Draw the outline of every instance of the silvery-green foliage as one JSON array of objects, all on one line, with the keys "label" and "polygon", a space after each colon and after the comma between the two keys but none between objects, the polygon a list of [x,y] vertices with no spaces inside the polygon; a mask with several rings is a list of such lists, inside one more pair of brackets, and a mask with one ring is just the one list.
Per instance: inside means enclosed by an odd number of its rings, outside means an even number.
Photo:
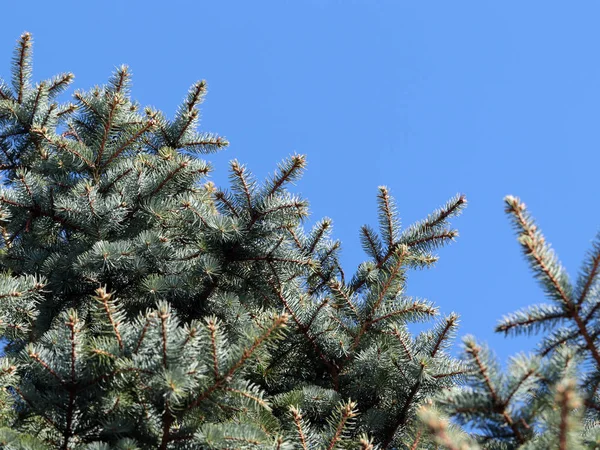
[{"label": "silvery-green foliage", "polygon": [[[208,88],[203,80],[193,85],[172,119],[156,109],[142,107],[131,98],[131,72],[120,66],[105,85],[74,93],[72,103],[62,103],[62,95],[74,77],[68,73],[35,85],[32,80],[31,36],[25,33],[18,42],[10,83],[0,83],[0,167],[5,181],[0,189],[0,329],[7,344],[0,371],[0,441],[5,448],[122,449],[271,448],[275,449],[394,448],[436,444],[432,435],[423,435],[416,415],[419,407],[453,386],[463,375],[464,365],[447,351],[459,324],[457,314],[441,317],[433,302],[405,295],[409,270],[431,266],[438,258],[431,252],[458,236],[447,222],[466,206],[465,196],[457,196],[421,222],[402,230],[394,201],[386,187],[378,188],[378,228],[365,225],[360,232],[368,259],[348,278],[340,263],[340,243],[332,237],[332,220],[324,219],[307,228],[308,202],[290,189],[307,167],[304,155],[291,155],[262,183],[239,161],[231,161],[229,188],[216,187],[208,178],[213,167],[202,158],[227,146],[226,138],[199,131],[199,108]],[[408,324],[435,320],[433,328],[416,336],[410,333]]]}]

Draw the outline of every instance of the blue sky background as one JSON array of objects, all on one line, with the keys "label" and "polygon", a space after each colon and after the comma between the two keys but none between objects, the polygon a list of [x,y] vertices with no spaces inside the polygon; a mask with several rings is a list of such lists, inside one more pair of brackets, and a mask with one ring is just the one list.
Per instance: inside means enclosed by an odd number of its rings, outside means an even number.
[{"label": "blue sky background", "polygon": [[434,300],[445,314],[456,310],[462,317],[461,335],[472,333],[491,344],[501,358],[531,347],[533,340],[505,338],[492,332],[502,314],[545,299],[524,263],[502,206],[505,194],[518,195],[527,203],[573,277],[600,224],[598,175],[600,140],[600,3],[593,1],[416,2],[359,0],[265,1],[64,1],[59,2],[29,1],[26,5],[5,5],[0,36],[0,74],[7,79],[14,42],[24,30],[34,33],[34,71],[37,80],[65,71],[75,72],[77,89],[104,83],[115,66],[127,62],[134,75],[134,98],[172,114],[194,80],[208,79],[209,93],[203,109],[203,129],[225,135],[232,144],[224,153],[207,158],[215,164],[214,180],[222,185],[226,182],[228,160],[238,158],[262,178],[272,171],[280,160],[294,152],[308,154],[308,171],[296,189],[310,200],[314,220],[327,215],[334,220],[335,236],[343,241],[346,272],[351,272],[363,258],[357,234],[363,223],[376,224],[376,186],[386,184],[395,196],[405,224],[418,220],[459,191],[468,195],[469,207],[455,223],[462,234],[456,243],[440,252],[441,260],[434,270],[410,274],[409,293]]}]

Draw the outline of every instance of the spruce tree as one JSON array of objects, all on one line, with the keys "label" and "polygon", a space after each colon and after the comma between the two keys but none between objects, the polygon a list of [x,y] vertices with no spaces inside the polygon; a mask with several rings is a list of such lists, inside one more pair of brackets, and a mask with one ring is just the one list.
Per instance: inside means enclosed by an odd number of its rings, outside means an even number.
[{"label": "spruce tree", "polygon": [[[241,162],[231,161],[229,187],[219,188],[207,179],[212,167],[202,157],[228,146],[223,137],[198,131],[200,105],[207,91],[204,80],[193,85],[172,120],[154,108],[143,108],[131,98],[129,68],[121,66],[104,86],[74,93],[72,103],[60,100],[74,78],[66,73],[43,82],[32,83],[31,36],[24,33],[16,46],[10,83],[0,82],[0,169],[4,177],[0,193],[0,328],[5,346],[0,362],[0,444],[6,449],[182,449],[227,448],[330,449],[338,448],[425,449],[571,449],[600,447],[600,407],[599,304],[600,241],[595,240],[576,282],[572,283],[519,198],[505,198],[523,252],[550,301],[507,316],[496,329],[506,334],[543,333],[537,355],[516,355],[504,372],[489,349],[471,337],[464,338],[461,360],[447,352],[459,325],[456,313],[441,317],[432,302],[405,296],[408,272],[436,264],[435,250],[458,236],[447,222],[465,208],[465,196],[457,195],[422,221],[402,229],[393,198],[386,187],[378,188],[378,227],[362,226],[359,237],[367,258],[349,278],[339,263],[340,243],[332,238],[332,222],[326,217],[307,230],[308,202],[290,189],[306,167],[306,157],[292,154],[264,181],[258,181]],[[409,324],[434,320],[433,328],[413,336]]]},{"label": "spruce tree", "polygon": [[195,83],[172,120],[156,109],[142,107],[130,97],[131,74],[126,66],[118,69],[106,85],[74,93],[72,103],[63,103],[60,96],[74,79],[71,73],[33,84],[30,34],[23,34],[16,47],[10,83],[0,83],[0,165],[4,181],[0,193],[0,229],[3,239],[0,257],[0,328],[7,347],[1,360],[0,441],[6,449],[57,448],[61,449],[342,448],[435,448],[440,436],[418,420],[417,411],[453,387],[464,376],[465,364],[447,353],[459,321],[455,313],[438,319],[432,329],[413,337],[406,325],[435,318],[439,312],[431,302],[405,296],[407,271],[433,266],[437,258],[432,252],[458,235],[447,223],[467,204],[463,196],[457,196],[422,221],[403,229],[387,187],[378,188],[379,227],[362,227],[361,241],[368,259],[348,278],[339,263],[340,243],[331,238],[332,222],[325,218],[307,231],[308,202],[289,189],[306,168],[305,156],[291,155],[265,182],[258,182],[244,165],[234,160],[230,165],[230,186],[223,190],[206,179],[212,167],[200,157],[228,146],[224,137],[198,131],[199,107],[206,92],[206,82]]}]

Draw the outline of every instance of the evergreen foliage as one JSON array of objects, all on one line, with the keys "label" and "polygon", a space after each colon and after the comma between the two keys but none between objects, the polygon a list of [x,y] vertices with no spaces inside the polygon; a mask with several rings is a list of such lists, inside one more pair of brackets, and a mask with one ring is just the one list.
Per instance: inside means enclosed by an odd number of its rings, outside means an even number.
[{"label": "evergreen foliage", "polygon": [[[514,225],[523,254],[549,300],[547,304],[535,305],[507,316],[497,325],[497,331],[507,334],[532,333],[544,333],[535,356],[520,355],[512,359],[506,371],[502,371],[490,350],[470,337],[465,338],[463,360],[468,368],[465,386],[456,386],[439,398],[439,406],[460,424],[468,424],[474,441],[470,444],[474,449],[477,444],[490,449],[559,449],[600,448],[599,406],[600,364],[598,339],[600,335],[598,310],[600,303],[598,279],[600,268],[600,246],[597,236],[586,257],[576,283],[571,282],[564,268],[527,211],[525,205],[516,197],[505,197],[506,210]],[[423,417],[438,441],[448,443],[448,448],[461,448],[465,441],[445,433],[443,416],[433,411],[425,411]]]},{"label": "evergreen foliage", "polygon": [[[72,103],[60,100],[74,77],[67,73],[37,84],[32,82],[31,37],[27,32],[17,41],[10,83],[0,82],[0,169],[4,175],[0,195],[0,330],[6,347],[0,361],[0,446],[7,449],[411,449],[559,449],[596,448],[600,443],[597,423],[600,406],[599,302],[600,240],[595,242],[574,285],[519,200],[508,196],[506,202],[526,258],[551,302],[507,316],[497,328],[507,334],[546,332],[537,356],[515,356],[504,373],[490,350],[470,337],[465,338],[462,358],[454,358],[448,350],[457,332],[458,315],[441,316],[432,302],[406,296],[407,272],[436,264],[435,251],[458,236],[448,223],[466,206],[465,196],[457,195],[424,220],[402,229],[394,200],[385,186],[378,189],[378,227],[362,226],[359,239],[368,258],[348,277],[339,262],[340,243],[332,238],[332,221],[326,218],[307,230],[308,201],[289,190],[307,165],[304,155],[291,155],[262,183],[239,161],[231,161],[229,188],[219,188],[207,179],[212,166],[201,158],[227,146],[227,140],[215,134],[199,132],[199,107],[207,91],[204,80],[193,85],[172,120],[154,108],[143,108],[131,98],[131,75],[127,67],[119,67],[106,85],[74,93]],[[414,336],[408,325],[418,322],[434,322],[430,329]]]},{"label": "evergreen foliage", "polygon": [[439,312],[430,302],[404,295],[407,270],[431,266],[436,260],[433,250],[457,237],[447,223],[467,202],[459,195],[421,222],[402,230],[389,190],[379,187],[379,230],[363,227],[361,237],[368,258],[348,280],[339,264],[340,243],[331,239],[331,221],[325,218],[308,231],[302,226],[308,214],[308,203],[288,189],[302,174],[306,157],[293,154],[264,182],[258,182],[241,162],[230,163],[230,189],[219,189],[206,178],[212,167],[199,157],[227,146],[225,138],[198,131],[199,106],[207,90],[204,81],[193,86],[172,120],[153,108],[143,108],[130,98],[131,75],[126,67],[119,68],[106,85],[73,94],[73,103],[62,103],[59,96],[74,78],[70,73],[33,85],[31,73],[31,36],[25,33],[16,45],[11,84],[0,85],[0,165],[5,177],[0,193],[2,245],[0,288],[1,329],[7,344],[2,362],[2,426],[0,440],[5,448],[121,449],[148,448],[396,448],[428,441],[416,419],[417,407],[454,384],[463,373],[463,364],[446,353],[459,321],[455,314],[440,318],[432,330],[412,337],[406,324],[433,319]]}]

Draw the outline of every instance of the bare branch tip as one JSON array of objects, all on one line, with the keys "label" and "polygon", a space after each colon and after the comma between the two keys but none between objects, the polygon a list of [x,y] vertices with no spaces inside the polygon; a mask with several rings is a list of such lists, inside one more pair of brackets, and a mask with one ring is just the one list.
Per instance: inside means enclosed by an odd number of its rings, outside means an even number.
[{"label": "bare branch tip", "polygon": [[511,211],[521,211],[525,210],[526,206],[518,197],[510,195],[508,195],[504,197],[504,201],[507,205],[507,209]]},{"label": "bare branch tip", "polygon": [[304,167],[306,164],[306,155],[302,154],[295,154],[292,156],[292,160],[295,166],[300,167]]},{"label": "bare branch tip", "polygon": [[26,31],[21,35],[20,40],[24,46],[31,42],[32,38],[32,34],[31,33]]}]

